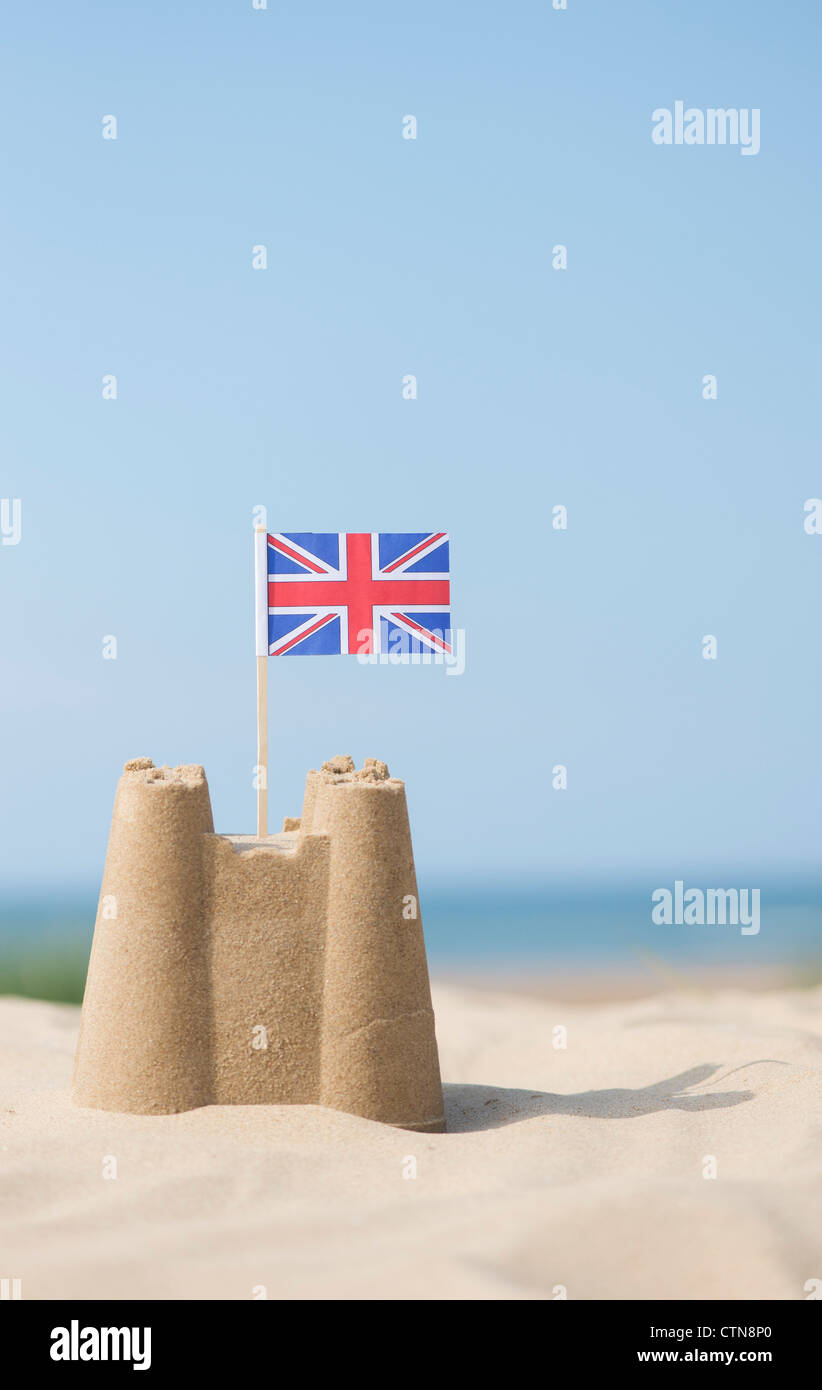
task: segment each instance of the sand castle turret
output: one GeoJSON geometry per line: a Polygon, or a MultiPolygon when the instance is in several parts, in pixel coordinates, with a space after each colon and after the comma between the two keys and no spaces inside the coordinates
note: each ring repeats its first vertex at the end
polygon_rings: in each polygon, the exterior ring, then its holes
{"type": "Polygon", "coordinates": [[[320,1079],[320,1103],[402,1126],[404,1115],[442,1116],[442,1100],[427,968],[404,786],[400,780],[390,778],[385,764],[370,759],[359,774],[340,760],[311,787],[311,832],[329,837],[330,862],[320,1079]]]}
{"type": "Polygon", "coordinates": [[[203,930],[203,890],[200,843],[213,826],[208,788],[202,767],[154,768],[149,758],[127,763],[117,790],[85,994],[75,1077],[75,1096],[81,1104],[103,1109],[148,1112],[183,1110],[207,1104],[210,1098],[209,1049],[209,986],[207,938],[203,930]]]}
{"type": "Polygon", "coordinates": [[[308,776],[302,818],[286,821],[283,833],[262,838],[214,834],[206,777],[201,767],[155,768],[147,758],[128,763],[118,788],[85,995],[73,1097],[80,1106],[144,1113],[168,1113],[208,1104],[317,1103],[402,1127],[434,1132],[445,1128],[439,1067],[404,785],[372,758],[359,773],[350,758],[336,758],[308,776]]]}

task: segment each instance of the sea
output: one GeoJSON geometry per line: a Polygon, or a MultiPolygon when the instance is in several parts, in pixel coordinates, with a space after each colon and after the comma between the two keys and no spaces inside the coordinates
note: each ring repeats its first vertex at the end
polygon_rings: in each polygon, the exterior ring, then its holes
{"type": "MultiPolygon", "coordinates": [[[[743,932],[741,924],[656,923],[652,919],[652,890],[646,881],[613,886],[578,884],[561,888],[548,884],[492,883],[469,886],[445,883],[421,885],[420,911],[432,971],[502,973],[594,971],[598,973],[722,968],[765,971],[778,967],[822,976],[822,880],[787,881],[783,879],[760,885],[759,932],[743,932]]],[[[29,954],[90,947],[98,890],[52,889],[13,895],[0,902],[0,958],[24,949],[29,954]]]]}

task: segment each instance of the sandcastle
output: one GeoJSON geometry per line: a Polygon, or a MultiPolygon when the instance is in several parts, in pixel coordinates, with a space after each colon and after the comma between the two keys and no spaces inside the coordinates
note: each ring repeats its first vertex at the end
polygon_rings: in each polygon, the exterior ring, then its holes
{"type": "Polygon", "coordinates": [[[156,767],[147,757],[128,762],[118,786],[85,993],[72,1096],[78,1106],[147,1114],[166,1114],[212,1104],[318,1104],[407,1129],[434,1133],[445,1129],[439,1065],[404,786],[373,758],[358,772],[350,758],[341,756],[308,773],[301,819],[286,819],[283,832],[265,837],[214,834],[207,780],[202,766],[156,767]]]}

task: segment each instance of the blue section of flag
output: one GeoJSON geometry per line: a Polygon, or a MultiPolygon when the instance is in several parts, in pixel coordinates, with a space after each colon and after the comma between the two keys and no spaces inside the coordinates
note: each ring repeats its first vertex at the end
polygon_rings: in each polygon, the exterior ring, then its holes
{"type": "Polygon", "coordinates": [[[292,630],[307,622],[315,616],[312,612],[295,612],[286,614],[269,614],[269,643],[275,642],[292,630]]]}
{"type": "Polygon", "coordinates": [[[338,567],[340,548],[340,533],[282,533],[287,540],[292,540],[298,545],[334,568],[338,567]]]}
{"type": "Polygon", "coordinates": [[[427,555],[406,567],[403,572],[409,575],[418,574],[422,576],[426,573],[449,573],[450,569],[449,558],[449,541],[444,541],[427,555]]]}
{"type": "MultiPolygon", "coordinates": [[[[411,632],[406,626],[400,626],[389,618],[382,616],[381,621],[381,635],[380,650],[387,652],[405,652],[409,653],[441,651],[452,646],[452,640],[450,626],[450,612],[413,612],[406,615],[411,632]],[[425,634],[414,632],[415,625],[425,630],[425,634]],[[423,640],[426,634],[429,640],[423,640]]],[[[402,617],[402,610],[398,608],[398,612],[402,617]]]]}
{"type": "MultiPolygon", "coordinates": [[[[339,616],[331,616],[318,630],[304,637],[284,654],[339,654],[341,649],[341,628],[339,616]]],[[[321,621],[316,613],[307,613],[269,614],[269,644],[274,643],[304,623],[308,623],[312,620],[321,621]]]]}
{"type": "Polygon", "coordinates": [[[304,575],[306,571],[304,566],[283,555],[271,547],[269,547],[268,571],[270,575],[283,574],[295,574],[304,575]]]}
{"type": "Polygon", "coordinates": [[[340,654],[341,648],[341,636],[340,621],[339,617],[334,617],[319,630],[303,640],[295,651],[301,654],[340,654]]]}
{"type": "Polygon", "coordinates": [[[384,568],[416,545],[426,540],[431,533],[379,533],[379,557],[380,567],[384,568]]]}

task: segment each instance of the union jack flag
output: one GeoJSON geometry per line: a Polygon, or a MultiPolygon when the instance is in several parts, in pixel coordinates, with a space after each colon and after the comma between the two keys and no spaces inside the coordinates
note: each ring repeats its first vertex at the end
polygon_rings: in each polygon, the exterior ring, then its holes
{"type": "Polygon", "coordinates": [[[381,653],[394,650],[451,653],[448,533],[440,533],[279,533],[266,535],[268,616],[268,655],[381,653]]]}

